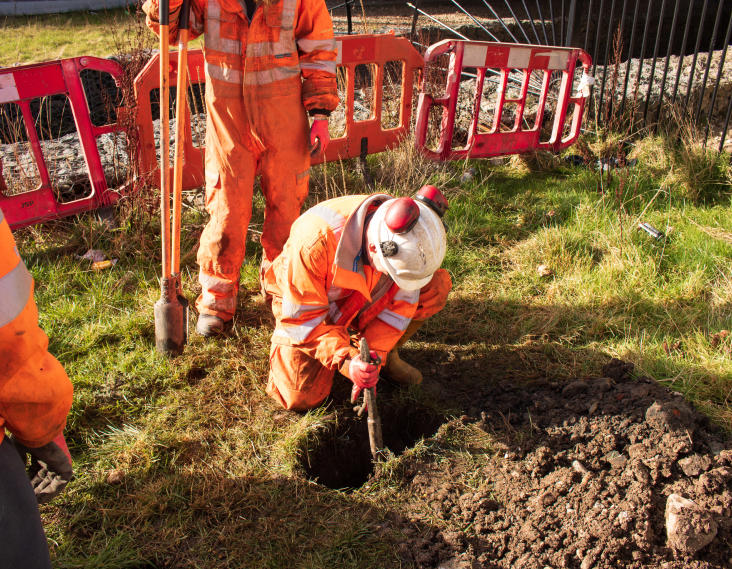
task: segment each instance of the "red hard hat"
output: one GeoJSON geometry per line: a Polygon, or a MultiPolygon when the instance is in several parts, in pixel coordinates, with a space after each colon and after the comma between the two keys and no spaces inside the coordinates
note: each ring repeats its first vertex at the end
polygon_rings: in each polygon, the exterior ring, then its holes
{"type": "Polygon", "coordinates": [[[441,217],[443,217],[449,206],[445,197],[439,189],[432,185],[424,185],[417,193],[414,199],[420,201],[429,207],[441,217]]]}

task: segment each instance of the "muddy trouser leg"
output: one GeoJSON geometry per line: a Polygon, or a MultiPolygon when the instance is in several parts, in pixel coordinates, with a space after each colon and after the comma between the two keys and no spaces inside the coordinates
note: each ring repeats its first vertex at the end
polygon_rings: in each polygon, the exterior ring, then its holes
{"type": "Polygon", "coordinates": [[[328,396],[332,388],[335,372],[324,367],[321,363],[307,355],[299,348],[272,343],[270,357],[270,371],[266,390],[268,395],[274,399],[287,409],[294,410],[306,410],[317,406],[328,396]]]}
{"type": "Polygon", "coordinates": [[[231,320],[235,312],[241,265],[245,256],[246,236],[252,210],[252,196],[258,156],[251,148],[251,143],[246,132],[247,126],[243,117],[243,102],[237,98],[207,101],[206,165],[206,208],[211,217],[201,236],[197,259],[200,268],[199,275],[202,291],[196,302],[198,312],[217,316],[226,321],[231,320]]]}
{"type": "Polygon", "coordinates": [[[309,125],[301,100],[299,81],[276,96],[263,97],[254,121],[256,130],[262,137],[266,150],[262,155],[260,165],[262,190],[266,201],[263,232],[261,240],[263,249],[263,269],[267,267],[281,251],[289,235],[291,225],[299,215],[308,193],[310,159],[308,147],[309,143],[309,125]]]}
{"type": "Polygon", "coordinates": [[[6,437],[0,445],[0,567],[24,569],[51,569],[48,546],[42,525],[36,498],[19,455],[6,437]]]}

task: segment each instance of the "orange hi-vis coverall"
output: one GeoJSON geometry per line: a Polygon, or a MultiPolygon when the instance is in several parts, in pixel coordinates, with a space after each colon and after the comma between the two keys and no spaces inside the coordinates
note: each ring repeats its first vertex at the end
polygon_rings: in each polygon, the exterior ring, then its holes
{"type": "Polygon", "coordinates": [[[265,291],[272,296],[276,327],[271,340],[270,368],[267,393],[288,409],[302,410],[317,406],[330,392],[335,371],[346,361],[359,355],[358,348],[351,344],[351,330],[367,339],[371,350],[376,351],[383,361],[401,337],[412,319],[425,320],[443,308],[452,285],[448,271],[439,269],[428,284],[419,291],[401,290],[388,275],[382,274],[363,262],[362,249],[368,215],[390,196],[382,194],[339,197],[322,202],[310,209],[296,220],[282,252],[274,261],[265,275],[265,291]]]}
{"type": "Polygon", "coordinates": [[[28,447],[39,447],[48,443],[62,433],[72,401],[73,387],[63,367],[47,350],[48,338],[38,325],[38,312],[33,296],[33,279],[19,255],[12,234],[2,211],[0,209],[0,442],[4,437],[5,428],[14,434],[16,439],[28,447]]]}
{"type": "MultiPolygon", "coordinates": [[[[279,253],[308,193],[309,167],[309,124],[306,112],[329,114],[338,104],[335,72],[337,55],[331,20],[324,0],[287,0],[258,2],[250,21],[247,16],[245,0],[191,0],[191,38],[204,33],[207,121],[205,158],[206,204],[210,217],[201,237],[198,258],[202,291],[196,303],[199,313],[215,315],[228,322],[234,315],[241,265],[244,259],[247,229],[251,216],[254,179],[261,172],[261,186],[266,202],[262,240],[264,270],[279,253]]],[[[149,27],[158,32],[159,0],[147,0],[143,6],[149,27]]],[[[170,0],[170,41],[176,41],[181,0],[170,0]]]]}

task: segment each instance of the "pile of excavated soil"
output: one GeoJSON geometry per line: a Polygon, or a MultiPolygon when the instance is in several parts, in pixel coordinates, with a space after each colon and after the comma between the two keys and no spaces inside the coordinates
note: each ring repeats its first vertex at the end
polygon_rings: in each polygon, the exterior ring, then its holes
{"type": "Polygon", "coordinates": [[[416,506],[408,515],[407,539],[401,549],[406,562],[421,568],[463,569],[467,568],[688,569],[731,568],[732,560],[732,441],[679,395],[648,379],[631,379],[631,365],[613,359],[602,371],[606,376],[559,384],[547,382],[524,387],[508,384],[487,386],[474,403],[479,416],[463,416],[459,422],[485,430],[504,445],[475,473],[459,463],[448,465],[414,457],[401,471],[404,487],[423,504],[429,504],[431,524],[424,525],[425,513],[416,506]],[[457,482],[468,474],[480,483],[468,489],[457,482]],[[682,502],[681,514],[674,509],[682,502]]]}

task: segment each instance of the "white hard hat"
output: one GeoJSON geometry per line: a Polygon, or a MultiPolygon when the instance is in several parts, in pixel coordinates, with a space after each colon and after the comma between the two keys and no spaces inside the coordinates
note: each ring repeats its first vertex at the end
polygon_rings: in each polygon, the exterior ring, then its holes
{"type": "Polygon", "coordinates": [[[445,228],[439,215],[428,206],[411,198],[404,197],[384,201],[374,213],[367,228],[367,241],[369,246],[373,245],[372,257],[375,267],[378,271],[389,275],[399,287],[405,290],[418,290],[427,284],[442,263],[446,250],[446,237],[445,228]]]}

